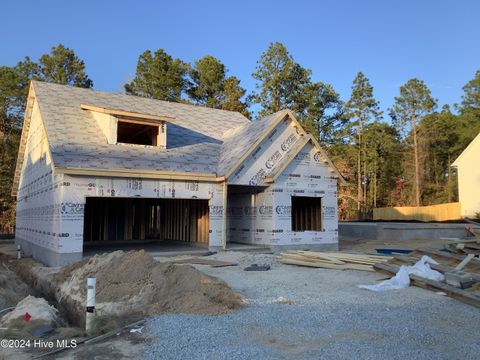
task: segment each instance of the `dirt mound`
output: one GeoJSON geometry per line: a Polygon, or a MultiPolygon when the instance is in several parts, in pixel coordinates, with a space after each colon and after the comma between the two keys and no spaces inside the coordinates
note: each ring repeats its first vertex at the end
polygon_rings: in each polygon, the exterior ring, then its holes
{"type": "Polygon", "coordinates": [[[19,301],[31,293],[31,291],[28,287],[13,270],[10,266],[13,259],[0,253],[0,310],[11,306],[15,306],[19,301]]]}
{"type": "Polygon", "coordinates": [[[30,319],[39,321],[43,324],[50,326],[56,326],[60,324],[57,309],[49,304],[45,299],[32,296],[28,296],[17,304],[14,310],[3,316],[0,323],[3,325],[8,325],[15,321],[22,319],[27,312],[30,316],[30,319]]]}
{"type": "Polygon", "coordinates": [[[167,312],[186,313],[219,314],[238,309],[241,305],[242,299],[223,281],[206,275],[189,265],[178,265],[159,263],[143,251],[118,251],[105,255],[98,255],[63,268],[53,279],[60,287],[61,296],[68,297],[79,305],[79,311],[84,312],[87,277],[93,276],[97,278],[96,293],[96,310],[99,315],[126,315],[132,313],[147,315],[157,314],[167,312]]]}

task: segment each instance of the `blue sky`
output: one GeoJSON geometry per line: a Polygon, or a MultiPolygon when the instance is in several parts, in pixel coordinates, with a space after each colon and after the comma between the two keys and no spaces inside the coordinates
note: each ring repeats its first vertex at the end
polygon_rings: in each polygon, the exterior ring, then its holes
{"type": "Polygon", "coordinates": [[[2,2],[0,17],[0,65],[13,65],[27,54],[35,60],[59,42],[73,49],[85,62],[96,89],[108,91],[122,91],[124,83],[133,77],[138,56],[143,50],[162,48],[175,57],[191,62],[207,54],[215,56],[225,63],[231,74],[240,78],[244,87],[251,91],[256,87],[251,75],[260,55],[274,40],[285,44],[298,63],[313,70],[313,79],[331,83],[344,100],[348,99],[352,80],[358,71],[363,71],[370,79],[383,109],[390,107],[399,86],[414,76],[425,81],[440,104],[460,102],[463,85],[473,77],[476,70],[480,69],[480,44],[479,29],[480,1],[472,0],[414,0],[316,1],[311,0],[283,1],[242,0],[238,1],[147,1],[143,0],[129,1],[24,1],[2,2]]]}

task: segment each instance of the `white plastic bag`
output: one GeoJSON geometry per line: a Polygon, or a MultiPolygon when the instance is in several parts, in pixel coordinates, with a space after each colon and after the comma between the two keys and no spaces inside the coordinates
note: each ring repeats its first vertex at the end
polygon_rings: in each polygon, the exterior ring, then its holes
{"type": "Polygon", "coordinates": [[[358,285],[359,288],[361,288],[377,292],[382,291],[397,289],[405,288],[409,286],[410,282],[407,266],[401,266],[399,270],[395,276],[388,280],[386,280],[378,284],[374,285],[358,285]]]}
{"type": "Polygon", "coordinates": [[[409,274],[413,274],[424,278],[433,280],[438,281],[442,281],[445,279],[444,275],[437,271],[430,268],[429,264],[438,264],[438,262],[428,256],[423,256],[413,267],[409,265],[409,274]]]}
{"type": "Polygon", "coordinates": [[[358,287],[376,292],[404,288],[408,287],[410,283],[409,275],[412,274],[428,279],[439,281],[444,281],[444,275],[437,271],[430,268],[429,264],[437,264],[439,263],[427,256],[423,256],[417,263],[412,266],[404,266],[402,265],[396,275],[390,279],[375,285],[358,285],[358,287]]]}

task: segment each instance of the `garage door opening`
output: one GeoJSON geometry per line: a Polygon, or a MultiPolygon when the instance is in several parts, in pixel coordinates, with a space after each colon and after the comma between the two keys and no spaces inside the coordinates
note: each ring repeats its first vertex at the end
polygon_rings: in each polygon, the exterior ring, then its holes
{"type": "Polygon", "coordinates": [[[291,217],[292,231],[296,232],[309,231],[322,231],[322,216],[321,197],[309,197],[291,196],[291,217]]]}
{"type": "Polygon", "coordinates": [[[162,241],[167,240],[208,244],[209,238],[209,211],[208,200],[190,199],[152,199],[87,197],[84,215],[84,245],[92,245],[96,243],[106,244],[106,243],[154,240],[162,241]]]}

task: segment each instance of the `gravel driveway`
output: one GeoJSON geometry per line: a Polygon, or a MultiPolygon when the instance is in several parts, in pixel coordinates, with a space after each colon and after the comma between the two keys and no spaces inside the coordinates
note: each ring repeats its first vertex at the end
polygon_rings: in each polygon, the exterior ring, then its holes
{"type": "Polygon", "coordinates": [[[235,290],[242,294],[249,304],[238,312],[217,316],[185,315],[165,315],[149,318],[147,325],[147,333],[153,340],[145,349],[145,356],[149,359],[324,359],[478,359],[480,352],[480,310],[434,292],[414,287],[382,293],[375,293],[357,288],[357,284],[371,284],[385,277],[377,273],[306,268],[279,264],[273,255],[236,252],[228,252],[209,258],[238,262],[240,266],[217,268],[201,265],[195,266],[206,273],[223,279],[235,290]],[[252,263],[272,265],[272,270],[264,272],[247,272],[242,269],[252,263]]]}

